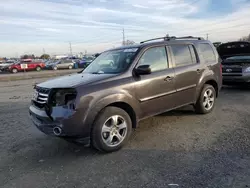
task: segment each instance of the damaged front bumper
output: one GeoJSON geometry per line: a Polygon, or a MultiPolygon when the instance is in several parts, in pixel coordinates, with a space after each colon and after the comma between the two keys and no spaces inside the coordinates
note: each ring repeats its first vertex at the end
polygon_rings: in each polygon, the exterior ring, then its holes
{"type": "Polygon", "coordinates": [[[52,107],[50,116],[49,117],[44,109],[45,108],[39,108],[35,106],[35,105],[31,103],[31,107],[30,105],[29,110],[30,117],[35,126],[42,132],[48,135],[55,136],[64,137],[68,139],[73,139],[77,141],[78,140],[85,145],[89,145],[89,142],[90,138],[88,128],[84,129],[84,125],[82,119],[81,112],[62,106],[52,107]]]}

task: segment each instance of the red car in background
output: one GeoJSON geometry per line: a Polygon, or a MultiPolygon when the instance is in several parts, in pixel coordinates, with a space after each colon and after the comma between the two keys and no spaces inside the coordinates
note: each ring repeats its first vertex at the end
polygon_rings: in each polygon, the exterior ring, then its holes
{"type": "Polygon", "coordinates": [[[22,72],[24,71],[28,71],[33,70],[40,71],[45,67],[45,63],[41,62],[43,61],[30,59],[25,59],[18,63],[14,64],[10,66],[9,65],[9,70],[10,72],[15,73],[22,71],[22,72]]]}

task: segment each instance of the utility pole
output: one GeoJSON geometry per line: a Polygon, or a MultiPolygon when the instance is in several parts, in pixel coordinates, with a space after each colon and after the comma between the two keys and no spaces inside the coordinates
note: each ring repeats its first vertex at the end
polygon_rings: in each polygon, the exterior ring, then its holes
{"type": "Polygon", "coordinates": [[[72,55],[72,49],[71,42],[69,42],[70,52],[71,57],[72,55]]]}
{"type": "Polygon", "coordinates": [[[43,47],[43,54],[45,54],[45,49],[43,47]]]}
{"type": "Polygon", "coordinates": [[[206,34],[206,40],[208,40],[208,38],[209,34],[206,34]]]}
{"type": "Polygon", "coordinates": [[[123,40],[122,45],[125,45],[125,32],[123,27],[123,33],[122,31],[123,35],[123,40]]]}

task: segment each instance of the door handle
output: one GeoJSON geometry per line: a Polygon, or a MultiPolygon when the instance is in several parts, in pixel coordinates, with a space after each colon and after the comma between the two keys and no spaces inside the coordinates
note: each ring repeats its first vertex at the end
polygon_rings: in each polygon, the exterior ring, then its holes
{"type": "Polygon", "coordinates": [[[169,82],[173,80],[173,77],[169,76],[167,76],[164,80],[164,81],[168,81],[169,82]]]}

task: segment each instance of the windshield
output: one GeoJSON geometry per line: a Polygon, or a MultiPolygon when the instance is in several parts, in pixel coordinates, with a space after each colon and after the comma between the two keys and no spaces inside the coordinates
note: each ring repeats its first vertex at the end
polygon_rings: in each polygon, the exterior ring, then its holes
{"type": "Polygon", "coordinates": [[[104,74],[115,74],[123,72],[129,67],[134,59],[136,53],[138,49],[139,48],[128,48],[130,49],[125,49],[117,50],[107,51],[103,53],[94,60],[83,72],[84,73],[104,74]]]}

